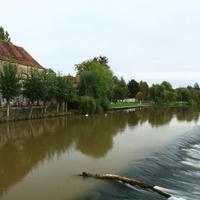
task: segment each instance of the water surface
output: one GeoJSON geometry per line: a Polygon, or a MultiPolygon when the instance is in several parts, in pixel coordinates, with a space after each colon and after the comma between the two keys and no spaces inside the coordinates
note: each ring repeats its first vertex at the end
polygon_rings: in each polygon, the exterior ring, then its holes
{"type": "MultiPolygon", "coordinates": [[[[172,109],[145,109],[129,110],[110,113],[107,116],[103,115],[91,116],[87,117],[83,116],[78,116],[62,117],[0,124],[0,200],[41,200],[46,199],[51,200],[84,199],[158,199],[163,197],[151,197],[148,195],[156,195],[151,192],[142,190],[139,188],[131,188],[113,181],[98,180],[90,178],[83,178],[77,175],[85,171],[93,173],[112,173],[124,175],[146,181],[152,183],[169,190],[173,196],[187,199],[187,192],[185,188],[186,183],[180,179],[175,185],[178,187],[174,190],[174,181],[179,177],[191,178],[191,181],[194,187],[195,182],[193,176],[198,177],[200,174],[198,167],[200,158],[198,157],[200,141],[199,135],[200,129],[198,125],[199,121],[199,113],[198,109],[172,109]],[[193,171],[194,166],[196,171],[193,171]]],[[[200,192],[193,187],[193,200],[200,192]]]]}

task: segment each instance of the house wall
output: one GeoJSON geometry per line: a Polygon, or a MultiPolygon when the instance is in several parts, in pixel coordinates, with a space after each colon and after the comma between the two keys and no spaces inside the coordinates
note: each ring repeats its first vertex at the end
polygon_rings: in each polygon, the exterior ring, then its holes
{"type": "MultiPolygon", "coordinates": [[[[21,73],[29,73],[30,71],[33,67],[31,66],[27,66],[19,64],[17,64],[18,68],[18,72],[21,73]]],[[[7,61],[4,61],[0,60],[0,70],[2,70],[2,68],[3,64],[7,61]]],[[[45,69],[36,68],[40,71],[43,71],[45,69]]]]}

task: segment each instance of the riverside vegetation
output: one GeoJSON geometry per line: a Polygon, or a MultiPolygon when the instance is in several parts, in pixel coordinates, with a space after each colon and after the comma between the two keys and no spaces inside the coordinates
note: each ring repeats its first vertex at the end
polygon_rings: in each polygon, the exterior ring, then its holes
{"type": "MultiPolygon", "coordinates": [[[[18,73],[18,65],[8,60],[0,68],[0,121],[11,120],[36,118],[50,116],[65,115],[69,113],[68,109],[74,112],[82,114],[92,114],[107,111],[105,110],[116,108],[136,106],[198,106],[200,103],[200,89],[197,81],[193,86],[181,87],[174,89],[170,83],[164,80],[161,84],[156,83],[150,86],[144,81],[138,82],[132,78],[127,84],[123,78],[124,77],[119,78],[115,76],[109,64],[107,56],[98,56],[75,65],[75,68],[77,72],[76,76],[78,77],[77,82],[72,82],[69,75],[64,75],[60,72],[56,73],[51,69],[46,69],[40,72],[34,67],[27,73],[18,73]],[[116,104],[120,101],[125,99],[135,99],[137,103],[130,103],[116,104]],[[12,114],[10,117],[10,102],[14,100],[17,107],[11,109],[12,114]],[[23,102],[19,102],[19,94],[23,99],[25,96],[26,102],[22,107],[23,102]],[[5,106],[1,103],[5,99],[6,104],[5,106]],[[26,113],[28,109],[30,113],[26,113]]],[[[11,39],[8,32],[1,26],[0,29],[0,39],[8,43],[11,39]]]]}
{"type": "Polygon", "coordinates": [[[104,56],[99,56],[76,65],[77,75],[79,77],[79,81],[75,83],[70,80],[70,76],[63,75],[61,72],[56,73],[51,69],[46,69],[41,72],[34,68],[28,73],[18,73],[18,66],[10,61],[4,63],[0,72],[0,92],[5,100],[6,98],[6,104],[5,108],[1,108],[1,121],[21,119],[46,117],[69,114],[71,111],[82,114],[93,114],[106,111],[106,110],[120,107],[151,106],[196,106],[200,104],[200,89],[198,83],[195,83],[194,86],[182,87],[173,89],[171,84],[165,80],[160,84],[152,84],[149,88],[148,82],[140,81],[139,83],[133,79],[126,83],[122,76],[120,79],[115,76],[108,64],[108,59],[104,56]],[[15,112],[11,111],[12,115],[10,117],[10,101],[20,94],[24,96],[28,101],[28,105],[22,107],[29,111],[28,115],[20,112],[23,108],[18,105],[17,110],[15,107],[15,112]],[[118,103],[124,99],[132,99],[134,98],[137,102],[129,103],[118,103]],[[35,106],[33,102],[38,102],[35,106]],[[36,113],[35,109],[39,107],[36,113]]]}

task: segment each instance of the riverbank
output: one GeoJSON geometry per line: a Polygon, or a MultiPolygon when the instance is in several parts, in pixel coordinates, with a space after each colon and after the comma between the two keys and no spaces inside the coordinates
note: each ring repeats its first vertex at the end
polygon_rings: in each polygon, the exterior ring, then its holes
{"type": "Polygon", "coordinates": [[[140,108],[149,108],[154,106],[150,103],[148,101],[147,103],[133,102],[120,102],[118,103],[111,103],[109,106],[109,110],[118,110],[125,109],[140,108]]]}
{"type": "MultiPolygon", "coordinates": [[[[72,110],[60,112],[55,111],[56,108],[50,108],[48,112],[46,113],[42,113],[42,107],[36,107],[34,108],[35,114],[34,112],[30,118],[29,115],[29,108],[26,108],[24,114],[18,114],[18,112],[14,111],[15,109],[19,110],[19,108],[14,108],[13,110],[14,112],[8,117],[5,116],[0,114],[0,123],[5,122],[17,121],[26,120],[31,120],[36,119],[47,118],[63,116],[79,115],[81,113],[77,110],[72,110]]],[[[151,108],[155,106],[150,102],[126,102],[120,102],[118,103],[110,103],[108,109],[108,111],[119,110],[131,109],[144,108],[151,108]]],[[[167,107],[184,107],[187,105],[183,104],[178,103],[180,104],[167,105],[167,107]]],[[[161,106],[164,107],[165,107],[165,105],[161,106]]]]}
{"type": "Polygon", "coordinates": [[[30,117],[27,115],[13,115],[9,117],[4,116],[0,116],[0,123],[7,122],[17,121],[28,120],[40,119],[45,118],[57,117],[64,116],[68,116],[73,115],[77,112],[73,112],[74,111],[70,112],[53,112],[47,113],[43,114],[45,113],[38,114],[40,113],[34,114],[30,117]]]}

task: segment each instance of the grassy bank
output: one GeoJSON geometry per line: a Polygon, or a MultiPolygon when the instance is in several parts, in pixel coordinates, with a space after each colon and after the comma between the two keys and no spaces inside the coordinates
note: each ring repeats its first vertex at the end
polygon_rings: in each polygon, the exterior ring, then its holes
{"type": "Polygon", "coordinates": [[[121,109],[125,108],[124,109],[128,108],[137,107],[142,107],[151,106],[153,105],[148,102],[140,102],[142,103],[138,102],[121,102],[119,103],[113,103],[109,104],[109,109],[121,109]]]}

